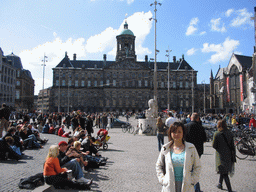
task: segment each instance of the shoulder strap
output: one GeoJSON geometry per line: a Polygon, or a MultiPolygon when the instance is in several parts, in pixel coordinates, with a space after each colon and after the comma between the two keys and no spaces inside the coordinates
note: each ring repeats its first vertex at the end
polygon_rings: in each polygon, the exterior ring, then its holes
{"type": "Polygon", "coordinates": [[[222,135],[230,150],[232,151],[233,150],[231,146],[229,144],[225,135],[223,134],[225,133],[220,134],[222,135]]]}

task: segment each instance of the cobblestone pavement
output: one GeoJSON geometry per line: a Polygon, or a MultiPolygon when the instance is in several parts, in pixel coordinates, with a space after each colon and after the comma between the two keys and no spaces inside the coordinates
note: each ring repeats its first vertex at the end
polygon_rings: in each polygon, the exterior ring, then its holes
{"type": "MultiPolygon", "coordinates": [[[[105,151],[101,150],[100,153],[104,156],[109,158],[107,165],[94,170],[85,176],[95,179],[94,180],[90,191],[107,192],[154,192],[161,191],[161,186],[158,182],[155,170],[155,164],[159,153],[157,149],[157,141],[156,136],[142,136],[126,133],[122,133],[121,129],[116,128],[109,130],[109,136],[111,137],[109,141],[109,148],[105,151]]],[[[55,144],[62,140],[68,140],[55,135],[41,134],[41,136],[50,139],[43,149],[35,150],[25,150],[25,159],[18,161],[0,161],[0,191],[29,191],[18,189],[18,183],[21,178],[27,177],[43,171],[43,164],[50,145],[55,144]]],[[[236,166],[236,173],[231,179],[233,190],[237,192],[256,192],[256,158],[249,158],[245,160],[238,160],[236,166]]],[[[200,179],[201,190],[205,192],[216,192],[221,191],[216,188],[218,180],[218,176],[215,171],[215,165],[214,150],[211,146],[210,142],[205,143],[205,152],[201,159],[202,165],[202,171],[200,179]]],[[[35,191],[54,191],[46,185],[36,189],[35,191]]],[[[132,117],[130,121],[132,125],[136,125],[136,121],[132,117]]],[[[165,144],[167,141],[167,137],[165,137],[165,144]]],[[[58,190],[62,192],[66,190],[58,190]]],[[[223,189],[226,189],[225,184],[223,189]]],[[[96,133],[97,129],[93,132],[96,133]]]]}

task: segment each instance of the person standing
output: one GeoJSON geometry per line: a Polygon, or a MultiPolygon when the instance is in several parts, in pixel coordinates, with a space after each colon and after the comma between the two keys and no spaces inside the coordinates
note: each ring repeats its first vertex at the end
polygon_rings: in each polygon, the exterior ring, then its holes
{"type": "MultiPolygon", "coordinates": [[[[202,125],[201,124],[200,118],[198,113],[193,113],[191,116],[191,122],[190,122],[186,124],[185,125],[187,133],[186,137],[186,141],[192,143],[196,148],[200,159],[204,151],[204,142],[208,141],[207,140],[206,133],[202,125]]],[[[195,192],[200,192],[200,186],[199,182],[193,187],[195,188],[195,192]]]]}
{"type": "Polygon", "coordinates": [[[256,128],[256,120],[254,118],[254,114],[252,114],[251,117],[249,124],[250,129],[252,130],[256,128]]]}
{"type": "Polygon", "coordinates": [[[219,182],[216,188],[222,189],[222,185],[224,179],[229,192],[233,192],[232,191],[230,180],[228,175],[229,173],[232,177],[234,173],[235,152],[235,148],[233,139],[233,135],[227,128],[227,126],[225,120],[219,120],[217,123],[217,127],[218,131],[215,132],[213,139],[213,147],[216,151],[216,159],[215,157],[216,163],[216,170],[219,175],[220,173],[219,182]]]}
{"type": "Polygon", "coordinates": [[[172,113],[170,112],[168,112],[168,117],[165,122],[165,124],[167,127],[167,128],[171,127],[169,126],[173,124],[173,123],[178,121],[178,119],[174,118],[172,113]]]}
{"type": "Polygon", "coordinates": [[[164,143],[164,138],[165,130],[166,126],[165,125],[162,121],[161,117],[159,117],[158,116],[156,125],[157,127],[157,132],[158,146],[158,150],[160,151],[162,146],[164,143]]]}
{"type": "Polygon", "coordinates": [[[3,102],[2,107],[0,110],[0,122],[1,120],[0,127],[0,137],[1,139],[3,135],[2,134],[3,131],[7,131],[9,125],[9,121],[10,111],[8,107],[7,107],[5,103],[4,104],[3,102]]]}
{"type": "Polygon", "coordinates": [[[176,122],[172,124],[168,130],[168,136],[169,142],[163,146],[159,155],[156,165],[156,170],[158,179],[160,184],[162,184],[162,191],[169,192],[190,192],[194,191],[193,185],[199,181],[199,177],[201,169],[201,165],[199,157],[196,149],[194,145],[190,143],[185,141],[185,128],[182,122],[176,122]]]}

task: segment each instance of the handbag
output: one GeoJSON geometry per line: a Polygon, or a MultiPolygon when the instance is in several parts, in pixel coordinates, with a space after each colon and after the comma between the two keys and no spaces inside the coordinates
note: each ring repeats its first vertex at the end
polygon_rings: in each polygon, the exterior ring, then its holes
{"type": "Polygon", "coordinates": [[[222,133],[223,137],[229,148],[231,152],[231,162],[235,163],[236,161],[236,156],[235,151],[229,144],[225,135],[222,133]]]}

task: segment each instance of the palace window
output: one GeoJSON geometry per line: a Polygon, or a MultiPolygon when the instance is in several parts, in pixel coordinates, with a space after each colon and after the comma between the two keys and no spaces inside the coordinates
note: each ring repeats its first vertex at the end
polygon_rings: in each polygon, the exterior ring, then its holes
{"type": "Polygon", "coordinates": [[[173,88],[176,88],[176,82],[173,82],[173,88]]]}
{"type": "Polygon", "coordinates": [[[97,81],[94,81],[94,87],[97,87],[97,81]]]}
{"type": "Polygon", "coordinates": [[[62,80],[62,86],[65,86],[65,80],[62,80]]]}
{"type": "Polygon", "coordinates": [[[184,82],[180,81],[180,88],[183,88],[183,83],[184,82]]]}
{"type": "Polygon", "coordinates": [[[138,87],[141,87],[141,80],[138,80],[138,87]]]}
{"type": "Polygon", "coordinates": [[[100,81],[100,86],[103,87],[103,81],[100,81]]]}
{"type": "Polygon", "coordinates": [[[83,79],[81,82],[81,86],[84,87],[85,85],[85,81],[83,79]]]}
{"type": "Polygon", "coordinates": [[[110,85],[110,81],[108,80],[106,80],[106,85],[109,86],[110,85]]]}
{"type": "Polygon", "coordinates": [[[113,80],[113,86],[116,87],[116,80],[113,80]]]}
{"type": "Polygon", "coordinates": [[[145,87],[148,87],[148,81],[146,79],[145,81],[144,84],[145,82],[145,87]]]}
{"type": "Polygon", "coordinates": [[[88,87],[92,86],[91,85],[91,81],[89,79],[88,83],[88,87]]]}
{"type": "Polygon", "coordinates": [[[56,86],[59,86],[59,80],[56,80],[56,86]]]}
{"type": "Polygon", "coordinates": [[[78,87],[78,80],[75,80],[75,87],[78,87]]]}

